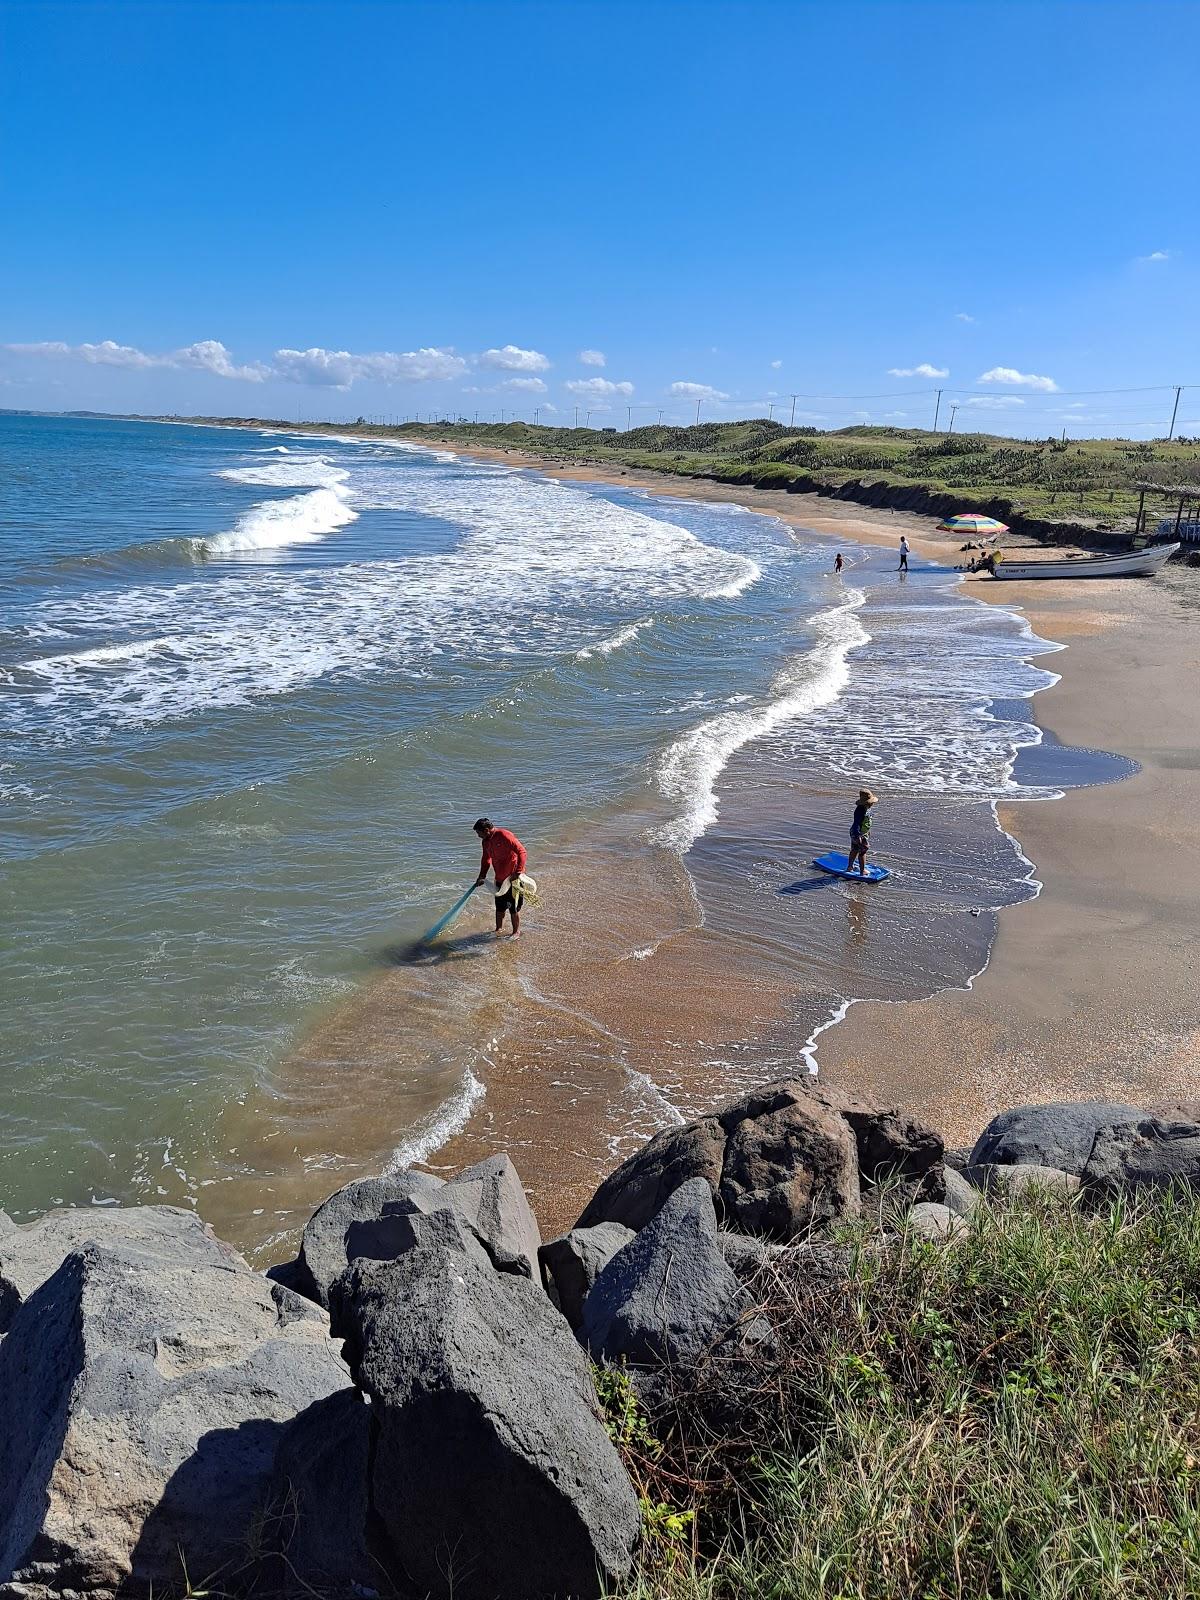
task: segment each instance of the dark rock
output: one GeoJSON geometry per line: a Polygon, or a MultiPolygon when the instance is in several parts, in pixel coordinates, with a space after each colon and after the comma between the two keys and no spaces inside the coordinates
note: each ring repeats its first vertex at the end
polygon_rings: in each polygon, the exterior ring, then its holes
{"type": "Polygon", "coordinates": [[[293,1259],[276,1264],[264,1270],[264,1276],[271,1281],[307,1298],[311,1280],[301,1267],[299,1261],[293,1259]]]}
{"type": "Polygon", "coordinates": [[[305,1228],[297,1268],[296,1284],[319,1304],[328,1306],[331,1286],[353,1260],[390,1260],[445,1233],[448,1244],[457,1229],[451,1220],[427,1226],[414,1219],[452,1210],[486,1250],[495,1269],[535,1277],[540,1236],[517,1172],[506,1155],[496,1155],[467,1169],[448,1182],[417,1170],[356,1181],[336,1192],[318,1209],[305,1228]]]}
{"type": "Polygon", "coordinates": [[[317,1591],[323,1594],[391,1588],[384,1553],[383,1563],[370,1546],[371,1411],[357,1390],[349,1387],[315,1403],[299,1414],[285,1431],[275,1458],[266,1541],[274,1559],[271,1588],[281,1594],[317,1591]]]}
{"type": "Polygon", "coordinates": [[[1088,1162],[1096,1135],[1101,1129],[1136,1120],[1143,1114],[1130,1104],[1094,1102],[1063,1102],[1013,1108],[992,1118],[973,1148],[970,1165],[1028,1164],[1060,1169],[1079,1176],[1088,1162]]]}
{"type": "Polygon", "coordinates": [[[56,1272],[67,1256],[91,1242],[127,1244],[148,1252],[159,1252],[168,1260],[188,1259],[201,1263],[246,1265],[236,1251],[215,1237],[211,1229],[194,1212],[170,1206],[54,1209],[30,1224],[0,1230],[0,1334],[5,1332],[21,1304],[56,1272]]]}
{"type": "Polygon", "coordinates": [[[585,1301],[581,1337],[597,1359],[647,1366],[695,1361],[737,1318],[741,1305],[738,1280],[720,1250],[711,1191],[705,1179],[695,1178],[676,1189],[654,1220],[610,1260],[585,1301]]]}
{"type": "Polygon", "coordinates": [[[871,1182],[890,1178],[924,1186],[938,1185],[942,1147],[940,1136],[894,1108],[869,1105],[824,1087],[807,1077],[773,1083],[699,1120],[664,1132],[632,1155],[602,1184],[580,1218],[580,1227],[613,1220],[635,1229],[645,1226],[679,1185],[700,1176],[708,1182],[724,1227],[787,1241],[860,1209],[860,1179],[871,1182]]]}
{"type": "Polygon", "coordinates": [[[971,1163],[972,1147],[955,1147],[945,1149],[943,1155],[943,1163],[946,1168],[959,1172],[971,1163]]]}
{"type": "Polygon", "coordinates": [[[244,1559],[250,1531],[265,1503],[277,1447],[287,1424],[305,1408],[350,1384],[319,1310],[251,1269],[230,1252],[215,1252],[188,1212],[150,1222],[132,1210],[106,1214],[126,1224],[130,1243],[119,1243],[110,1222],[107,1244],[89,1243],[71,1255],[15,1312],[0,1355],[0,1581],[97,1596],[182,1590],[186,1570],[197,1578],[244,1559]],[[173,1256],[161,1230],[170,1225],[179,1244],[173,1256]]]}
{"type": "Polygon", "coordinates": [[[601,1185],[575,1225],[581,1229],[611,1220],[636,1231],[653,1219],[676,1188],[697,1177],[704,1177],[714,1194],[719,1191],[727,1133],[719,1118],[711,1117],[663,1131],[624,1161],[601,1185]]]}
{"type": "Polygon", "coordinates": [[[539,1287],[518,1274],[503,1274],[439,1247],[413,1249],[392,1262],[356,1261],[334,1288],[334,1327],[345,1339],[357,1381],[371,1397],[377,1433],[371,1483],[374,1508],[404,1569],[421,1593],[458,1600],[531,1600],[543,1596],[592,1597],[625,1576],[641,1529],[637,1499],[599,1415],[588,1363],[565,1323],[539,1287]]]}
{"type": "Polygon", "coordinates": [[[616,1252],[635,1237],[633,1231],[616,1223],[603,1223],[590,1228],[577,1228],[541,1246],[539,1256],[548,1290],[552,1287],[557,1304],[573,1328],[578,1327],[582,1317],[584,1301],[601,1272],[616,1252]]]}
{"type": "Polygon", "coordinates": [[[910,1232],[920,1238],[930,1242],[942,1242],[950,1239],[957,1233],[964,1231],[967,1225],[964,1220],[948,1207],[931,1202],[921,1202],[913,1208],[908,1217],[908,1227],[910,1232]]]}
{"type": "Polygon", "coordinates": [[[863,1182],[876,1183],[894,1179],[918,1179],[941,1165],[944,1148],[941,1136],[908,1114],[893,1108],[870,1107],[847,1099],[841,1112],[856,1139],[860,1177],[863,1182]]]}
{"type": "Polygon", "coordinates": [[[1200,1125],[1189,1119],[1173,1118],[1168,1115],[1150,1115],[1133,1122],[1102,1129],[1097,1133],[1090,1157],[1082,1175],[1083,1183],[1090,1192],[1165,1186],[1174,1183],[1200,1187],[1200,1125]]]}
{"type": "Polygon", "coordinates": [[[962,1178],[976,1190],[994,1197],[1012,1197],[1036,1190],[1063,1195],[1077,1194],[1081,1186],[1079,1177],[1062,1169],[1029,1163],[1015,1164],[992,1164],[969,1166],[963,1173],[962,1178]]]}
{"type": "Polygon", "coordinates": [[[724,1219],[737,1230],[786,1240],[858,1211],[860,1198],[855,1140],[847,1123],[825,1095],[791,1093],[789,1088],[773,1096],[763,1095],[750,1114],[734,1122],[728,1133],[719,1194],[724,1219]]]}
{"type": "Polygon", "coordinates": [[[768,1266],[785,1254],[786,1247],[746,1235],[734,1233],[727,1230],[718,1230],[716,1237],[721,1254],[740,1282],[744,1284],[760,1276],[768,1266]]]}
{"type": "Polygon", "coordinates": [[[318,1208],[305,1227],[297,1267],[304,1293],[327,1308],[330,1288],[353,1259],[389,1260],[408,1248],[408,1229],[400,1239],[401,1220],[415,1211],[432,1209],[445,1183],[441,1178],[415,1170],[398,1174],[357,1180],[339,1189],[318,1208]]]}
{"type": "Polygon", "coordinates": [[[947,1165],[944,1174],[944,1204],[958,1216],[969,1217],[979,1204],[979,1192],[960,1171],[947,1165]]]}

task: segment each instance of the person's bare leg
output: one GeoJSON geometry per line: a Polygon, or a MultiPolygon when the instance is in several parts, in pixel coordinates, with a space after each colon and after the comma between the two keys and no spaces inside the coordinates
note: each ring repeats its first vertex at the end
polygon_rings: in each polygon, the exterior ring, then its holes
{"type": "Polygon", "coordinates": [[[510,913],[512,925],[512,937],[516,938],[520,937],[520,915],[514,906],[510,913]]]}
{"type": "Polygon", "coordinates": [[[496,914],[495,937],[500,938],[503,929],[504,915],[504,910],[497,905],[496,914]]]}

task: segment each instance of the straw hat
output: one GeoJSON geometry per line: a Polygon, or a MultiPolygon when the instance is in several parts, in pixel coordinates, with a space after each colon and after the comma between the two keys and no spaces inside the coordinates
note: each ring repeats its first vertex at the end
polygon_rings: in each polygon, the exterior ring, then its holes
{"type": "Polygon", "coordinates": [[[877,796],[873,794],[870,790],[864,788],[859,791],[859,798],[860,802],[870,805],[878,803],[877,796]]]}

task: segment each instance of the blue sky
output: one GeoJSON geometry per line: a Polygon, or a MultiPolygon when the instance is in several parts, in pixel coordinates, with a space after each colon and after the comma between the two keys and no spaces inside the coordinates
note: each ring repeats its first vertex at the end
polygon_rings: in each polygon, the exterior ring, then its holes
{"type": "Polygon", "coordinates": [[[577,403],[598,424],[695,418],[791,413],[827,427],[863,420],[929,425],[937,386],[965,424],[1020,434],[1163,431],[1171,393],[1087,394],[1184,382],[1183,430],[1200,433],[1200,224],[1194,167],[1200,5],[1096,0],[822,3],[726,0],[269,4],[248,1],[4,3],[0,39],[0,405],[318,417],[501,412],[572,421],[577,403]]]}

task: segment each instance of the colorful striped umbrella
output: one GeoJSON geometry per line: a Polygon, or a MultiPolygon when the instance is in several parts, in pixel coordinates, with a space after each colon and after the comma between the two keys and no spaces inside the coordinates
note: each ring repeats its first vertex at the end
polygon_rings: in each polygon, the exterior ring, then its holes
{"type": "Polygon", "coordinates": [[[1008,532],[1008,526],[990,517],[981,514],[967,513],[947,518],[937,524],[939,531],[970,534],[977,536],[993,536],[1008,532]]]}

